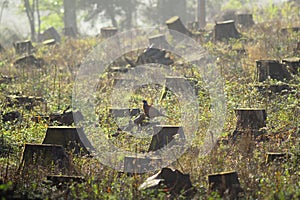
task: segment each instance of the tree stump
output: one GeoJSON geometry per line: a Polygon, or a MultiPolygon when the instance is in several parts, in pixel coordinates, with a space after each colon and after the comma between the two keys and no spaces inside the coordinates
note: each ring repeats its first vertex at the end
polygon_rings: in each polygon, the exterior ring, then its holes
{"type": "Polygon", "coordinates": [[[209,194],[210,193],[214,191],[218,192],[218,194],[222,197],[229,197],[229,199],[235,199],[237,198],[239,193],[242,192],[243,192],[243,190],[240,185],[237,172],[233,171],[231,172],[225,172],[214,174],[208,175],[209,190],[209,194]]]}
{"type": "Polygon", "coordinates": [[[242,25],[240,26],[248,28],[253,26],[254,25],[253,16],[252,14],[248,13],[239,13],[241,14],[236,14],[236,20],[237,24],[242,25]]]}
{"type": "Polygon", "coordinates": [[[13,45],[17,54],[28,54],[33,53],[31,52],[35,49],[34,48],[31,41],[29,40],[25,40],[27,41],[23,41],[15,42],[13,45]]]}
{"type": "Polygon", "coordinates": [[[83,128],[70,127],[64,126],[49,126],[47,130],[46,135],[43,141],[43,144],[49,144],[62,145],[66,150],[75,154],[86,155],[86,154],[90,154],[94,149],[93,147],[86,136],[83,131],[83,128]]]}
{"type": "Polygon", "coordinates": [[[265,127],[266,125],[266,117],[267,119],[266,111],[263,109],[241,108],[243,109],[236,109],[235,111],[237,120],[236,125],[236,130],[241,131],[250,130],[254,130],[258,131],[260,129],[265,127]]]}
{"type": "Polygon", "coordinates": [[[138,108],[111,108],[110,110],[109,108],[109,113],[114,117],[128,117],[128,116],[132,117],[137,115],[140,114],[140,109],[138,108]]]}
{"type": "Polygon", "coordinates": [[[299,73],[300,63],[300,58],[298,57],[292,57],[290,58],[286,58],[282,60],[283,64],[285,64],[291,73],[295,75],[299,73]]]}
{"type": "Polygon", "coordinates": [[[288,72],[287,67],[283,64],[276,60],[258,60],[256,61],[257,71],[257,77],[259,82],[262,82],[268,79],[268,78],[275,79],[279,81],[288,81],[292,79],[292,77],[290,73],[288,72]]]}
{"type": "Polygon", "coordinates": [[[163,125],[158,125],[154,126],[154,131],[155,135],[152,136],[151,144],[150,145],[148,151],[149,152],[158,150],[166,146],[173,141],[178,142],[179,139],[185,139],[184,132],[183,134],[183,129],[181,126],[163,125]],[[178,139],[177,138],[175,141],[174,139],[176,136],[177,135],[178,135],[178,139]]]}
{"type": "Polygon", "coordinates": [[[151,158],[151,159],[146,157],[142,157],[126,156],[124,160],[124,172],[128,172],[133,174],[144,173],[148,171],[151,171],[156,170],[156,169],[161,167],[162,165],[162,160],[159,158],[154,158],[156,159],[151,158]]]}
{"type": "Polygon", "coordinates": [[[266,163],[270,163],[274,161],[277,162],[281,162],[286,161],[292,156],[288,153],[284,153],[274,152],[267,152],[266,155],[266,163]]]}
{"type": "Polygon", "coordinates": [[[41,68],[44,64],[45,63],[43,59],[41,58],[36,58],[35,56],[31,55],[26,55],[24,56],[23,56],[17,59],[14,63],[14,65],[16,68],[21,67],[26,68],[26,67],[30,68],[32,67],[41,68]]]}
{"type": "Polygon", "coordinates": [[[237,30],[235,26],[235,21],[233,20],[227,20],[229,21],[218,22],[215,24],[214,31],[214,37],[215,41],[229,40],[227,39],[231,38],[240,38],[241,35],[237,30]]]}
{"type": "Polygon", "coordinates": [[[61,37],[60,35],[54,27],[49,27],[51,28],[46,29],[41,35],[40,41],[52,40],[53,39],[56,41],[54,42],[60,43],[61,41],[61,37]]]}
{"type": "Polygon", "coordinates": [[[35,173],[38,175],[42,172],[44,173],[59,174],[63,174],[70,175],[76,173],[75,169],[74,169],[68,156],[64,149],[61,145],[38,144],[25,144],[25,146],[21,160],[20,167],[19,165],[19,170],[20,174],[35,173]]]}
{"type": "Polygon", "coordinates": [[[139,190],[154,189],[162,189],[171,193],[172,197],[176,199],[179,195],[183,195],[185,197],[189,199],[192,199],[195,194],[195,190],[191,182],[189,174],[184,174],[178,170],[174,170],[169,168],[162,168],[159,172],[152,176],[148,178],[147,179],[144,183],[140,185],[139,190]]]}
{"type": "Polygon", "coordinates": [[[166,36],[163,34],[157,34],[159,35],[155,35],[149,38],[149,42],[150,46],[154,47],[152,48],[162,49],[166,49],[171,50],[172,48],[171,46],[166,39],[166,36]]]}
{"type": "Polygon", "coordinates": [[[174,16],[172,17],[166,21],[166,25],[167,25],[169,30],[177,31],[178,32],[184,34],[188,36],[193,36],[193,34],[185,27],[181,21],[179,16],[174,16]]]}
{"type": "Polygon", "coordinates": [[[108,38],[114,36],[116,33],[117,35],[118,29],[115,27],[104,27],[100,29],[101,33],[101,36],[104,38],[108,38]]]}

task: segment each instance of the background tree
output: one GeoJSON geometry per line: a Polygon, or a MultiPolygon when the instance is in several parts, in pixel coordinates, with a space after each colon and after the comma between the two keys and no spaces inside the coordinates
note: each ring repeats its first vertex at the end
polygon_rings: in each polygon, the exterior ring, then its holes
{"type": "Polygon", "coordinates": [[[67,28],[72,28],[75,34],[77,34],[77,23],[76,6],[76,1],[72,0],[63,0],[64,14],[64,27],[67,28]]]}

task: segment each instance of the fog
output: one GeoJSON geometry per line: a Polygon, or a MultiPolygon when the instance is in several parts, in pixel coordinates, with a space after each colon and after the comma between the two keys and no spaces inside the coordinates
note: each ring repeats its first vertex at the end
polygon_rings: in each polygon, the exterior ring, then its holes
{"type": "MultiPolygon", "coordinates": [[[[1,29],[7,27],[11,29],[15,32],[20,36],[24,38],[30,37],[30,31],[28,19],[24,10],[22,12],[21,8],[24,0],[8,0],[8,7],[3,9],[0,25],[1,29]]],[[[104,26],[112,26],[110,19],[106,18],[103,13],[98,16],[93,22],[85,22],[83,19],[83,11],[77,13],[77,23],[78,29],[81,34],[91,35],[95,35],[99,33],[100,28],[104,26]]],[[[194,9],[184,9],[188,11],[185,14],[181,13],[175,13],[181,9],[181,5],[175,6],[176,8],[168,10],[170,16],[172,14],[181,15],[183,22],[194,20],[196,15],[194,9]]],[[[140,11],[138,6],[138,10],[135,13],[133,17],[133,23],[132,21],[133,26],[142,26],[146,25],[148,26],[153,24],[147,24],[143,18],[143,12],[140,11]]],[[[194,6],[196,5],[197,0],[186,0],[187,4],[194,6]]],[[[258,3],[262,6],[265,4],[270,2],[269,0],[265,0],[258,3]]],[[[152,0],[140,1],[146,5],[150,2],[155,2],[152,0]]],[[[277,3],[287,1],[285,0],[274,0],[273,3],[277,3]]],[[[159,23],[159,19],[166,20],[161,16],[157,16],[157,23],[159,23]]],[[[4,1],[5,0],[0,0],[1,7],[4,1]]],[[[49,27],[52,25],[50,23],[45,25],[49,27]]],[[[120,17],[116,17],[117,20],[120,20],[120,17]]]]}

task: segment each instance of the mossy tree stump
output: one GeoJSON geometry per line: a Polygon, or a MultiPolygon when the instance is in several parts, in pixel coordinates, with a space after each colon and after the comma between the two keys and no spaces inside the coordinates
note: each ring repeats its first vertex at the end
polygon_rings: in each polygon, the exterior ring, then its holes
{"type": "Polygon", "coordinates": [[[236,125],[236,130],[242,131],[249,130],[258,130],[265,127],[266,125],[266,119],[267,117],[265,109],[258,109],[246,108],[242,108],[240,109],[236,109],[235,111],[237,120],[236,125]]]}
{"type": "Polygon", "coordinates": [[[235,26],[235,21],[233,20],[227,20],[229,21],[218,22],[215,24],[214,31],[214,37],[215,41],[229,40],[227,39],[231,38],[239,38],[241,35],[237,30],[235,26]]]}
{"type": "Polygon", "coordinates": [[[102,29],[101,27],[100,33],[101,31],[101,36],[104,38],[108,38],[114,36],[116,33],[117,35],[118,29],[115,27],[103,27],[102,29]]]}
{"type": "Polygon", "coordinates": [[[166,21],[166,24],[169,30],[177,31],[178,32],[184,34],[188,36],[193,36],[193,35],[183,24],[179,16],[174,16],[172,17],[166,21]]]}
{"type": "Polygon", "coordinates": [[[19,168],[19,172],[22,174],[27,174],[31,173],[36,175],[40,175],[39,173],[72,175],[77,173],[71,163],[71,161],[65,150],[62,145],[44,144],[25,144],[25,146],[21,160],[19,168]]]}
{"type": "Polygon", "coordinates": [[[86,154],[90,154],[94,149],[93,147],[86,136],[83,131],[83,128],[70,127],[66,126],[49,126],[47,130],[46,135],[43,141],[43,144],[49,144],[62,145],[66,150],[75,154],[86,155],[86,154]]]}
{"type": "Polygon", "coordinates": [[[234,139],[238,136],[242,135],[249,139],[249,138],[256,137],[262,134],[264,132],[260,129],[266,127],[266,117],[267,119],[266,111],[263,109],[241,108],[241,109],[237,109],[235,110],[236,118],[236,128],[234,132],[233,133],[233,137],[234,139]]]}
{"type": "Polygon", "coordinates": [[[288,81],[292,79],[292,77],[287,68],[285,65],[276,60],[258,60],[256,61],[257,71],[257,78],[259,82],[261,82],[265,81],[270,78],[273,79],[275,79],[279,81],[288,81]]]}
{"type": "Polygon", "coordinates": [[[238,179],[238,175],[237,172],[233,171],[231,172],[225,172],[214,174],[208,175],[209,190],[209,194],[210,193],[214,191],[218,192],[218,194],[222,197],[229,197],[229,199],[234,199],[238,198],[238,194],[241,192],[243,192],[243,190],[240,185],[240,183],[238,179]]]}
{"type": "Polygon", "coordinates": [[[150,146],[147,152],[154,151],[161,149],[166,146],[174,140],[175,142],[178,142],[178,139],[181,139],[181,140],[185,139],[184,132],[183,134],[183,129],[181,126],[163,125],[158,125],[154,126],[154,134],[156,134],[152,136],[152,138],[150,146]],[[175,141],[174,139],[175,137],[177,138],[175,141]],[[176,137],[177,134],[178,137],[176,137]]]}
{"type": "Polygon", "coordinates": [[[19,41],[14,43],[13,45],[17,54],[28,54],[33,53],[31,52],[35,49],[34,48],[31,41],[30,40],[27,40],[23,41],[19,41]]]}
{"type": "Polygon", "coordinates": [[[126,156],[124,159],[124,172],[128,172],[133,174],[144,173],[148,171],[152,171],[162,166],[162,160],[159,158],[154,158],[140,157],[130,156],[126,156]]]}

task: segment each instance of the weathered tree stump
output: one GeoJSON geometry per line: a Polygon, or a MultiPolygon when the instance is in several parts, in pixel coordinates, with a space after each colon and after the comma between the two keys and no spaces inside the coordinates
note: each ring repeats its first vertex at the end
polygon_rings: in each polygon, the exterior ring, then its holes
{"type": "Polygon", "coordinates": [[[171,46],[166,39],[166,36],[163,34],[157,34],[159,35],[155,35],[149,38],[149,43],[151,47],[151,44],[153,48],[162,49],[167,49],[171,50],[172,48],[171,46]]]}
{"type": "Polygon", "coordinates": [[[76,174],[76,172],[72,165],[68,155],[67,154],[64,149],[61,145],[38,144],[25,144],[25,146],[19,168],[19,172],[22,174],[33,173],[37,173],[37,175],[42,172],[54,174],[63,174],[67,175],[76,174]]]}
{"type": "Polygon", "coordinates": [[[247,108],[244,108],[240,109],[236,109],[235,111],[237,120],[236,125],[236,130],[240,131],[251,130],[257,130],[257,131],[266,126],[266,119],[267,117],[265,109],[257,109],[247,108]]]}
{"type": "Polygon", "coordinates": [[[229,40],[227,39],[231,38],[239,38],[241,35],[237,30],[235,26],[235,21],[233,20],[227,20],[229,21],[217,22],[216,23],[214,29],[214,37],[215,41],[229,40]]]}
{"type": "Polygon", "coordinates": [[[45,63],[43,59],[41,58],[36,58],[35,56],[31,55],[25,55],[27,56],[23,56],[19,58],[14,62],[14,66],[17,68],[20,67],[24,67],[24,68],[28,67],[32,67],[41,68],[45,63]]]}
{"type": "Polygon", "coordinates": [[[152,136],[152,138],[151,143],[149,147],[148,152],[158,150],[166,146],[174,140],[175,142],[179,142],[178,141],[177,139],[185,140],[185,136],[183,132],[183,128],[181,126],[163,125],[158,125],[154,126],[154,132],[156,134],[152,136]],[[178,137],[175,141],[174,139],[176,136],[177,135],[178,137]]]}
{"type": "Polygon", "coordinates": [[[214,191],[218,192],[218,194],[222,197],[228,197],[231,199],[237,199],[239,193],[242,192],[243,192],[243,190],[240,185],[237,172],[233,171],[231,172],[225,172],[214,174],[208,175],[209,190],[209,194],[210,193],[214,191]]]}
{"type": "Polygon", "coordinates": [[[111,108],[110,110],[109,108],[109,113],[114,117],[128,117],[128,116],[132,117],[138,115],[140,113],[140,109],[138,108],[111,108]]]}
{"type": "Polygon", "coordinates": [[[100,29],[101,33],[101,36],[104,38],[108,38],[114,36],[116,33],[117,35],[118,29],[115,27],[104,27],[100,29]]]}
{"type": "Polygon", "coordinates": [[[61,37],[60,35],[54,27],[49,27],[51,28],[46,29],[41,35],[40,41],[42,42],[48,40],[53,40],[54,38],[55,42],[60,43],[61,41],[61,37]]]}
{"type": "Polygon", "coordinates": [[[86,154],[90,154],[94,149],[93,147],[86,136],[83,131],[83,128],[70,127],[64,126],[49,126],[47,130],[46,135],[43,141],[43,144],[49,144],[62,145],[66,150],[75,154],[85,155],[86,154]]]}
{"type": "Polygon", "coordinates": [[[174,16],[172,17],[166,21],[166,25],[167,25],[169,30],[177,31],[178,32],[184,34],[188,36],[193,36],[193,34],[185,27],[181,21],[179,16],[174,16]]]}
{"type": "Polygon", "coordinates": [[[148,178],[147,179],[141,186],[140,184],[139,190],[154,189],[162,189],[171,193],[172,197],[175,198],[181,195],[189,199],[194,197],[196,191],[195,190],[191,182],[189,174],[184,174],[178,170],[173,170],[169,168],[162,168],[159,172],[152,176],[148,178]]]}
{"type": "Polygon", "coordinates": [[[31,41],[29,40],[25,40],[27,41],[23,41],[15,42],[13,45],[17,54],[28,54],[33,53],[31,52],[35,49],[34,48],[31,41]]]}
{"type": "Polygon", "coordinates": [[[270,163],[274,161],[277,162],[283,162],[288,160],[291,156],[291,154],[287,153],[271,152],[267,152],[266,155],[266,163],[270,163]]]}
{"type": "Polygon", "coordinates": [[[127,156],[126,156],[124,160],[124,172],[128,172],[133,174],[144,173],[148,171],[152,171],[162,166],[162,160],[159,158],[150,158],[152,159],[145,157],[137,157],[131,156],[133,157],[127,156]]]}
{"type": "Polygon", "coordinates": [[[259,82],[262,82],[268,79],[268,78],[275,79],[279,81],[288,81],[292,79],[292,77],[290,73],[288,71],[286,66],[278,61],[274,60],[258,60],[256,61],[257,67],[257,77],[259,82]]]}
{"type": "Polygon", "coordinates": [[[236,23],[242,26],[243,27],[244,27],[248,28],[253,26],[254,25],[253,16],[252,14],[248,13],[239,13],[241,14],[236,14],[236,23]]]}
{"type": "Polygon", "coordinates": [[[289,58],[286,58],[282,60],[282,61],[292,74],[297,74],[299,73],[300,63],[300,58],[298,57],[293,57],[289,58]]]}

